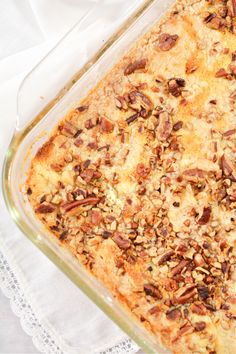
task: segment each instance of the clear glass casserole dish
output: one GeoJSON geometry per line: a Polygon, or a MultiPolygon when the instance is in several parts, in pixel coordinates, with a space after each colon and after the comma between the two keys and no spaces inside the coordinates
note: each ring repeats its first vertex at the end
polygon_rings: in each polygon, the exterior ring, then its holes
{"type": "MultiPolygon", "coordinates": [[[[149,333],[132,317],[125,310],[97,280],[81,266],[68,251],[61,247],[59,243],[36,218],[22,188],[24,184],[31,159],[42,145],[47,141],[50,134],[53,129],[66,113],[70,109],[77,106],[79,101],[97,84],[131,46],[133,42],[148,30],[165,12],[175,0],[146,0],[103,45],[104,37],[100,37],[100,32],[96,30],[100,24],[101,19],[104,15],[98,6],[93,7],[89,12],[65,37],[32,71],[25,79],[20,88],[18,96],[18,114],[15,132],[7,153],[3,170],[3,190],[5,200],[13,219],[26,236],[46,255],[116,323],[148,353],[154,352],[163,353],[167,352],[158,342],[156,338],[149,333]],[[86,55],[89,59],[81,69],[79,57],[86,55]],[[92,30],[95,35],[92,41],[87,39],[92,30]],[[95,23],[91,21],[95,13],[98,19],[95,23]]],[[[132,12],[135,6],[131,6],[126,13],[132,12]]]]}

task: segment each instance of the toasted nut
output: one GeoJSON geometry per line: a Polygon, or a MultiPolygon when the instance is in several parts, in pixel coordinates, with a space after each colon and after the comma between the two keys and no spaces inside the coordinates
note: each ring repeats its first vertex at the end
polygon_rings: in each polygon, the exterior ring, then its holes
{"type": "Polygon", "coordinates": [[[143,69],[145,69],[147,63],[147,59],[140,59],[142,60],[137,60],[129,64],[126,68],[124,72],[125,75],[129,75],[133,73],[138,70],[143,69]]]}
{"type": "Polygon", "coordinates": [[[124,235],[123,234],[119,232],[115,232],[115,233],[112,239],[113,239],[113,240],[122,250],[126,250],[130,248],[131,247],[131,243],[130,240],[126,239],[124,235]]]}
{"type": "Polygon", "coordinates": [[[145,284],[144,286],[144,290],[146,294],[147,295],[148,295],[160,300],[161,298],[162,300],[162,295],[159,289],[155,286],[151,284],[145,284]]]}
{"type": "Polygon", "coordinates": [[[158,46],[161,51],[168,51],[174,47],[179,37],[178,35],[171,35],[167,33],[164,33],[160,35],[158,39],[159,41],[159,42],[158,46]]]}

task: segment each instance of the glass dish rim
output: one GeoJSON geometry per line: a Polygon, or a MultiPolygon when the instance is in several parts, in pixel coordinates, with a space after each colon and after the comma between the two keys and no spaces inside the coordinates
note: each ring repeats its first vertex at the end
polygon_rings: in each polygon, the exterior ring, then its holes
{"type": "MultiPolygon", "coordinates": [[[[60,258],[48,245],[37,242],[38,234],[31,228],[27,224],[19,214],[12,193],[10,180],[12,163],[18,147],[27,135],[44,117],[56,104],[89,69],[93,65],[97,62],[100,58],[128,29],[156,0],[143,0],[141,4],[127,20],[108,38],[103,45],[83,66],[68,82],[57,94],[22,130],[17,130],[16,126],[5,156],[2,169],[2,185],[3,197],[8,210],[14,222],[26,237],[42,252],[65,274],[110,318],[131,338],[147,353],[156,353],[156,350],[144,338],[140,338],[136,332],[121,318],[116,317],[111,308],[94,289],[88,286],[80,276],[80,275],[70,268],[67,263],[60,258]]],[[[65,38],[69,36],[73,29],[80,25],[79,20],[72,28],[34,67],[26,76],[20,85],[19,90],[26,79],[45,59],[62,43],[65,38]]]]}

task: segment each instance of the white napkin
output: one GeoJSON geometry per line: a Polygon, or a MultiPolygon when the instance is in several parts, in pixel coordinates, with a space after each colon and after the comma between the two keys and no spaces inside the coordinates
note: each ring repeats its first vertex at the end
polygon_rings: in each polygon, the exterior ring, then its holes
{"type": "MultiPolygon", "coordinates": [[[[45,353],[86,354],[91,354],[111,349],[111,353],[121,353],[126,354],[135,352],[138,348],[134,343],[130,341],[124,333],[111,321],[63,274],[34,246],[21,233],[11,220],[4,205],[1,196],[0,201],[0,254],[2,251],[2,259],[7,259],[7,266],[2,266],[3,275],[0,279],[0,285],[12,300],[14,311],[20,316],[23,327],[33,338],[34,342],[38,349],[45,353]],[[7,281],[9,274],[14,276],[21,291],[16,292],[7,281]]],[[[64,30],[68,29],[70,13],[72,13],[71,22],[76,21],[77,16],[81,16],[91,1],[73,0],[55,0],[51,1],[41,0],[36,1],[30,0],[33,11],[33,16],[43,35],[47,37],[40,45],[0,61],[0,73],[5,71],[5,82],[0,85],[0,165],[2,161],[13,130],[16,113],[15,105],[17,89],[21,80],[24,75],[21,71],[27,72],[31,66],[52,44],[54,38],[62,35],[64,30]],[[14,62],[17,67],[14,72],[17,76],[12,77],[14,62]],[[65,28],[61,32],[57,29],[61,26],[65,28]],[[74,14],[79,6],[78,14],[74,14]],[[66,20],[62,26],[64,15],[66,20]]],[[[137,6],[142,0],[133,0],[128,3],[124,0],[115,0],[116,5],[123,6],[124,10],[133,3],[137,6]]],[[[112,1],[100,1],[106,12],[108,4],[110,12],[112,9],[112,1]]],[[[115,14],[111,12],[110,22],[114,22],[115,14]]],[[[109,20],[103,30],[109,30],[109,20]]]]}

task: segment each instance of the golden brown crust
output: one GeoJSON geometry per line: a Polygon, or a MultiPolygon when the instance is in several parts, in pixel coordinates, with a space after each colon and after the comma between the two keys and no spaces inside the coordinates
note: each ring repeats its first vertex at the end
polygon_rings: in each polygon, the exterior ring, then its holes
{"type": "Polygon", "coordinates": [[[232,353],[236,345],[235,333],[236,299],[235,283],[236,201],[235,133],[236,71],[234,2],[228,1],[182,0],[177,2],[171,13],[141,38],[103,80],[90,92],[77,109],[69,112],[49,141],[38,152],[32,162],[26,187],[30,202],[37,216],[86,267],[95,276],[106,285],[114,296],[174,353],[232,353]]]}

